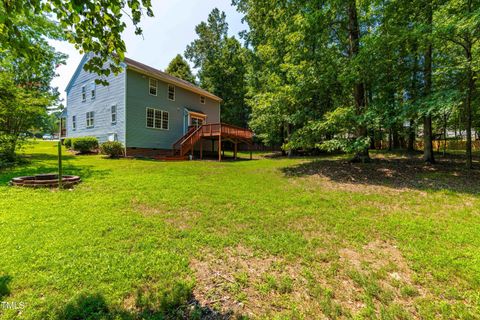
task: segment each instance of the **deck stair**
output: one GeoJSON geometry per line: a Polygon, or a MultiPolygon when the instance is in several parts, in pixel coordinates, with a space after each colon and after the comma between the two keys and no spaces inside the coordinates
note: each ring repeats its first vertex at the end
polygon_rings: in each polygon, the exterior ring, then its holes
{"type": "MultiPolygon", "coordinates": [[[[203,139],[218,140],[220,145],[219,154],[221,150],[221,141],[224,140],[232,141],[235,146],[235,157],[236,153],[237,144],[243,142],[251,144],[253,136],[253,132],[251,130],[223,123],[215,123],[213,124],[205,124],[198,127],[190,127],[186,134],[173,144],[173,158],[177,158],[187,157],[189,153],[192,153],[197,143],[203,139]]],[[[202,154],[202,145],[200,142],[200,154],[202,154]]]]}

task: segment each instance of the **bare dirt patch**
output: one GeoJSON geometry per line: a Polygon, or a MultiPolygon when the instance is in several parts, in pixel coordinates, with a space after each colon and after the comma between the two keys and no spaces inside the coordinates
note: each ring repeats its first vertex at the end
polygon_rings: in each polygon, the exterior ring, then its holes
{"type": "Polygon", "coordinates": [[[338,297],[339,303],[355,313],[366,307],[370,307],[378,316],[383,306],[394,305],[399,306],[405,313],[415,318],[420,318],[415,307],[415,302],[417,298],[424,298],[426,295],[426,291],[414,281],[414,273],[409,266],[399,249],[393,244],[383,241],[374,241],[369,243],[359,250],[348,248],[343,249],[339,251],[340,259],[343,269],[340,273],[340,278],[344,279],[340,284],[340,290],[347,294],[338,297]],[[365,298],[357,299],[362,296],[365,298]]]}
{"type": "Polygon", "coordinates": [[[243,316],[255,318],[261,316],[270,316],[289,312],[292,305],[288,301],[296,305],[301,305],[301,301],[306,298],[302,288],[305,281],[301,275],[302,268],[300,264],[289,262],[282,258],[270,255],[257,253],[244,247],[239,246],[234,248],[228,248],[219,253],[207,252],[202,255],[201,259],[192,259],[191,268],[195,271],[196,279],[196,285],[193,292],[196,299],[203,305],[208,306],[223,312],[231,312],[234,319],[243,316]]]}
{"type": "Polygon", "coordinates": [[[190,266],[195,272],[196,285],[193,290],[193,295],[199,304],[235,318],[246,316],[250,318],[295,317],[316,319],[339,318],[349,318],[361,315],[368,318],[387,314],[393,318],[419,318],[415,305],[417,298],[424,298],[426,294],[424,289],[414,282],[415,275],[397,247],[387,242],[375,241],[359,249],[345,248],[339,251],[336,259],[323,259],[324,252],[319,250],[317,259],[299,260],[292,261],[285,258],[255,251],[241,246],[226,249],[215,252],[210,250],[205,252],[198,258],[191,260],[190,266]]]}

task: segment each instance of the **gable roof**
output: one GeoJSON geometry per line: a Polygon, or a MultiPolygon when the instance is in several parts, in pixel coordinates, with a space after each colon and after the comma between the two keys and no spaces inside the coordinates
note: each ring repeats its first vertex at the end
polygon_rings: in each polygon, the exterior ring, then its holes
{"type": "Polygon", "coordinates": [[[73,84],[75,79],[76,79],[83,68],[84,64],[86,63],[89,58],[89,54],[84,54],[84,55],[81,60],[75,71],[67,85],[65,89],[68,95],[68,93],[70,89],[73,84]]]}
{"type": "Polygon", "coordinates": [[[189,82],[171,75],[162,71],[149,66],[129,58],[125,57],[124,62],[127,66],[127,68],[152,77],[166,82],[175,85],[184,89],[204,96],[214,100],[218,102],[222,102],[221,98],[193,84],[189,82]]]}
{"type": "MultiPolygon", "coordinates": [[[[171,75],[162,71],[149,66],[129,58],[125,58],[122,64],[122,67],[126,67],[138,72],[164,81],[175,85],[184,89],[204,96],[214,100],[218,102],[224,101],[219,97],[189,82],[171,75]]],[[[66,87],[65,91],[68,92],[81,71],[84,65],[88,60],[90,58],[90,54],[85,54],[82,58],[73,75],[66,87]]]]}

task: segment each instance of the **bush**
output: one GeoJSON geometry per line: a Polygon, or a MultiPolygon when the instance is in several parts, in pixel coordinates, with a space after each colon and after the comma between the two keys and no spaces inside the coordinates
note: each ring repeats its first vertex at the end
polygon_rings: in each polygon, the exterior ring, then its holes
{"type": "Polygon", "coordinates": [[[64,142],[64,146],[69,149],[71,149],[72,145],[72,139],[70,138],[65,138],[63,144],[64,142]]]}
{"type": "Polygon", "coordinates": [[[114,158],[122,156],[124,152],[124,148],[122,144],[122,143],[114,141],[104,142],[100,147],[100,150],[102,154],[108,155],[110,158],[114,158]]]}
{"type": "Polygon", "coordinates": [[[95,151],[98,147],[98,140],[94,137],[81,137],[77,138],[73,138],[71,143],[72,149],[80,153],[87,153],[95,151]]]}

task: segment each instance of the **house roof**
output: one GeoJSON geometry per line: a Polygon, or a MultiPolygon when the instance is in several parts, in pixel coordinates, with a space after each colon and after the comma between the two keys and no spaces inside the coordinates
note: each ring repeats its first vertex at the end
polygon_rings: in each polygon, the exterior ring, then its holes
{"type": "Polygon", "coordinates": [[[66,92],[68,93],[75,80],[81,71],[83,67],[83,66],[89,58],[91,56],[88,54],[84,54],[73,75],[72,76],[65,89],[66,92]]]}
{"type": "Polygon", "coordinates": [[[128,68],[136,71],[153,77],[175,85],[184,89],[204,96],[214,100],[218,102],[222,102],[221,98],[193,84],[189,82],[171,75],[162,71],[149,66],[129,58],[125,58],[124,61],[128,68]]]}
{"type": "Polygon", "coordinates": [[[188,112],[200,114],[205,114],[203,111],[197,110],[190,108],[185,108],[188,112]]]}

